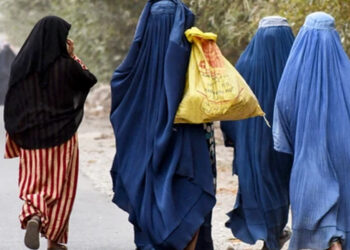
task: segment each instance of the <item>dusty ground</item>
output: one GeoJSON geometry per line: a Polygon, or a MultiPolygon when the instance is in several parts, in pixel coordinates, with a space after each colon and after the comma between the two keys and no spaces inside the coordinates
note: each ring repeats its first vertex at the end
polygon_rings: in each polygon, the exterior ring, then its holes
{"type": "MultiPolygon", "coordinates": [[[[110,125],[108,115],[110,107],[110,90],[108,86],[100,86],[92,91],[87,101],[85,118],[79,132],[81,167],[82,172],[90,178],[98,190],[110,197],[112,196],[111,183],[109,172],[115,152],[115,141],[112,129],[110,125]]],[[[257,250],[262,248],[262,242],[258,242],[256,245],[252,246],[245,244],[234,238],[230,230],[225,227],[224,225],[228,218],[226,215],[233,207],[238,187],[238,182],[237,178],[232,176],[231,168],[233,149],[224,147],[221,132],[216,123],[216,141],[217,145],[216,149],[218,174],[217,201],[213,216],[213,237],[216,250],[257,250]]]]}

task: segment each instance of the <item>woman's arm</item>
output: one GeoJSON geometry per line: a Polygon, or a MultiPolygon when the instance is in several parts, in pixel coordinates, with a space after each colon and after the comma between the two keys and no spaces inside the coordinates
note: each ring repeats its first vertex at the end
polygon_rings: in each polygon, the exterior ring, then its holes
{"type": "Polygon", "coordinates": [[[71,80],[73,87],[73,88],[81,90],[87,90],[91,88],[97,81],[96,77],[91,73],[78,57],[74,55],[72,59],[72,61],[69,66],[71,80]]]}
{"type": "Polygon", "coordinates": [[[84,70],[88,70],[88,69],[84,63],[83,64],[82,60],[75,55],[72,56],[72,57],[75,61],[79,63],[84,70]]]}
{"type": "Polygon", "coordinates": [[[73,62],[70,66],[70,73],[72,84],[74,89],[83,90],[89,90],[97,81],[96,77],[91,73],[90,73],[85,65],[74,53],[74,41],[70,39],[67,39],[67,51],[70,56],[74,61],[73,62]]]}

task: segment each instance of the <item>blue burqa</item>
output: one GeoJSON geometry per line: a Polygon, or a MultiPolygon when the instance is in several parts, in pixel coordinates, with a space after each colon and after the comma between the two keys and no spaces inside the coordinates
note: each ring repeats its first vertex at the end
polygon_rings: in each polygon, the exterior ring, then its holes
{"type": "MultiPolygon", "coordinates": [[[[234,173],[238,175],[239,183],[239,188],[234,209],[228,214],[230,218],[226,225],[238,239],[253,245],[258,240],[263,240],[270,250],[280,249],[279,239],[288,219],[289,201],[289,179],[292,160],[290,155],[274,151],[273,146],[272,130],[266,124],[263,118],[258,117],[240,121],[221,122],[221,127],[225,137],[225,146],[233,146],[235,151],[233,165],[234,173]]],[[[294,39],[293,33],[285,18],[279,17],[266,17],[260,21],[259,29],[237,62],[236,67],[257,97],[262,108],[265,112],[268,120],[272,122],[274,102],[278,85],[294,39]]]]}
{"type": "Polygon", "coordinates": [[[204,221],[205,216],[210,213],[215,203],[213,177],[205,133],[202,125],[174,125],[173,121],[179,104],[182,98],[190,52],[190,45],[183,34],[187,28],[191,27],[194,21],[194,16],[186,6],[179,0],[162,0],[160,1],[148,1],[140,18],[131,48],[127,56],[121,65],[115,71],[111,82],[112,100],[111,122],[115,133],[117,145],[117,151],[111,172],[113,183],[114,196],[113,201],[121,208],[129,213],[129,219],[135,229],[135,243],[139,249],[184,249],[198,230],[204,221]]]}
{"type": "Polygon", "coordinates": [[[326,13],[318,12],[309,15],[299,33],[293,46],[280,83],[276,98],[273,131],[275,150],[295,155],[291,176],[290,187],[290,194],[292,213],[293,233],[289,249],[327,249],[330,240],[334,237],[340,237],[343,241],[343,249],[350,250],[350,95],[350,60],[344,51],[338,34],[334,27],[334,19],[326,13]]]}

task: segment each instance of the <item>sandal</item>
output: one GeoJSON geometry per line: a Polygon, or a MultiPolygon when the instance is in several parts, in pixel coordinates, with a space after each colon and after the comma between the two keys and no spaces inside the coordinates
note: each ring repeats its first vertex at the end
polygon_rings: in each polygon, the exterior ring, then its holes
{"type": "Polygon", "coordinates": [[[25,245],[30,249],[37,249],[40,247],[39,232],[41,222],[40,217],[35,215],[36,216],[31,217],[31,218],[27,223],[25,236],[24,241],[25,245]]]}

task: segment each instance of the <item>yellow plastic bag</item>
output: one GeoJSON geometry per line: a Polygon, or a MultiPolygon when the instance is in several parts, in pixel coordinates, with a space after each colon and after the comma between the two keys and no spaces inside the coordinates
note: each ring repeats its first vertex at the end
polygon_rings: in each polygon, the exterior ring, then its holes
{"type": "Polygon", "coordinates": [[[197,28],[193,27],[185,32],[186,37],[192,44],[192,48],[188,70],[186,78],[186,84],[184,92],[184,96],[178,108],[174,123],[192,123],[196,124],[222,120],[238,120],[252,117],[265,115],[260,106],[256,97],[239,73],[222,54],[216,43],[217,35],[212,33],[204,33],[197,28]]]}

